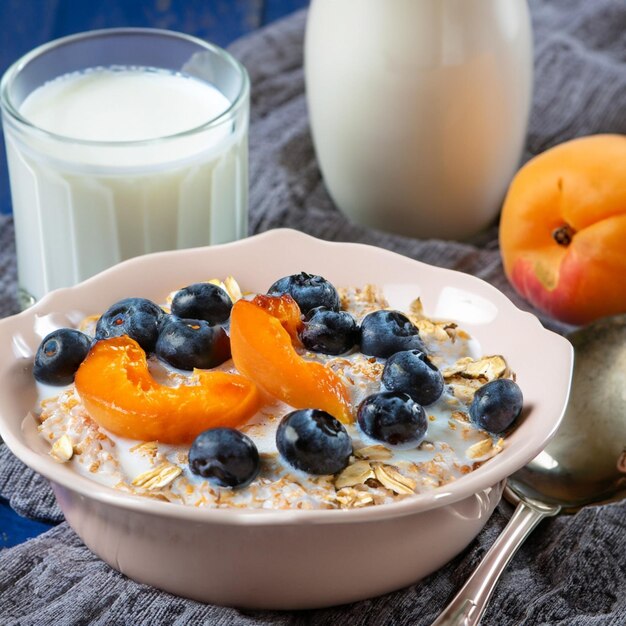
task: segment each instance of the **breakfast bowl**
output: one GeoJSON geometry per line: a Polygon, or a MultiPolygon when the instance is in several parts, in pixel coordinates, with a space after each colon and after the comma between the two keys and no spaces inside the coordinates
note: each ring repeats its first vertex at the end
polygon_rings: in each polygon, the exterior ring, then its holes
{"type": "Polygon", "coordinates": [[[424,264],[385,250],[360,244],[324,242],[295,231],[278,229],[234,243],[210,247],[151,254],[126,261],[74,287],[53,291],[31,308],[0,323],[0,435],[18,458],[49,480],[67,521],[91,550],[118,571],[135,580],[184,597],[215,604],[258,609],[303,609],[348,603],[406,587],[433,572],[462,551],[482,529],[500,499],[506,478],[536,456],[555,433],[567,404],[573,359],[571,346],[564,338],[543,328],[537,318],[516,308],[500,291],[473,276],[424,264]],[[174,289],[214,277],[234,276],[244,290],[263,294],[277,278],[302,271],[321,275],[336,285],[378,285],[391,307],[406,311],[418,297],[429,317],[456,321],[478,344],[483,354],[504,354],[524,395],[524,410],[514,430],[507,434],[501,452],[469,473],[442,486],[389,503],[353,509],[286,510],[199,508],[136,496],[99,483],[75,471],[70,463],[57,463],[50,455],[50,444],[39,435],[36,411],[40,394],[32,375],[33,358],[43,337],[55,328],[79,325],[84,318],[104,312],[113,302],[132,295],[160,302],[174,289]]]}

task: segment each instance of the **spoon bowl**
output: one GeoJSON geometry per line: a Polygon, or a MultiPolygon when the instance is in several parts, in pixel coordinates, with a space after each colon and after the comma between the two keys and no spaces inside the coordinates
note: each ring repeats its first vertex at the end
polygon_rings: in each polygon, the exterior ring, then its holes
{"type": "Polygon", "coordinates": [[[602,319],[571,333],[568,337],[574,348],[575,359],[570,399],[562,422],[554,438],[543,451],[524,467],[509,477],[504,496],[518,506],[506,527],[465,584],[432,626],[468,626],[478,624],[501,573],[526,538],[542,519],[562,513],[574,513],[584,506],[615,501],[626,497],[626,393],[623,382],[623,374],[626,369],[626,314],[602,319]]]}
{"type": "Polygon", "coordinates": [[[560,505],[564,512],[574,512],[586,504],[620,499],[626,495],[626,392],[624,388],[623,377],[626,370],[626,314],[602,319],[567,336],[575,349],[575,362],[570,399],[563,421],[553,441],[532,461],[509,479],[509,489],[519,497],[538,499],[546,503],[560,505]]]}

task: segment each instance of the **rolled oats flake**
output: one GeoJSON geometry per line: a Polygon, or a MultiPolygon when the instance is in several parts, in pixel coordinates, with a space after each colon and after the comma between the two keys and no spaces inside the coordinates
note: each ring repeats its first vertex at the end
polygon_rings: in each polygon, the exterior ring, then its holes
{"type": "Polygon", "coordinates": [[[383,486],[397,494],[410,494],[414,493],[416,485],[415,481],[403,475],[392,465],[386,465],[376,462],[373,466],[375,477],[383,486]]]}
{"type": "Polygon", "coordinates": [[[152,458],[157,455],[158,447],[158,442],[154,441],[140,443],[130,448],[130,452],[136,452],[142,455],[147,456],[152,458]]]}
{"type": "Polygon", "coordinates": [[[73,446],[73,442],[67,434],[64,434],[54,442],[50,451],[50,455],[56,462],[64,463],[70,460],[74,453],[73,446]]]}
{"type": "Polygon", "coordinates": [[[416,316],[424,316],[424,309],[423,304],[419,296],[410,303],[409,308],[410,313],[416,316]]]}
{"type": "Polygon", "coordinates": [[[445,324],[437,323],[424,318],[417,320],[416,325],[420,332],[420,334],[423,338],[427,338],[437,342],[447,342],[450,338],[445,329],[445,324]]]}
{"type": "Polygon", "coordinates": [[[339,474],[335,480],[335,486],[338,490],[344,487],[352,487],[356,485],[363,484],[369,479],[375,477],[375,474],[369,462],[365,461],[358,461],[347,467],[339,474]]]}
{"type": "Polygon", "coordinates": [[[388,460],[394,455],[390,449],[382,445],[378,444],[355,449],[354,454],[358,458],[370,460],[388,460]]]}
{"type": "Polygon", "coordinates": [[[487,437],[469,447],[466,452],[466,456],[471,459],[478,459],[484,457],[492,452],[493,448],[493,443],[491,438],[487,437]]]}
{"type": "Polygon", "coordinates": [[[338,491],[336,497],[337,502],[340,504],[341,508],[359,508],[374,504],[374,499],[372,495],[366,492],[359,491],[350,487],[346,487],[338,491]]]}
{"type": "Polygon", "coordinates": [[[469,416],[466,412],[462,411],[453,411],[451,414],[451,418],[458,421],[468,423],[469,421],[469,416]]]}
{"type": "Polygon", "coordinates": [[[163,488],[170,483],[182,473],[182,469],[176,465],[166,462],[136,476],[132,481],[132,485],[144,489],[151,490],[163,488]]]}

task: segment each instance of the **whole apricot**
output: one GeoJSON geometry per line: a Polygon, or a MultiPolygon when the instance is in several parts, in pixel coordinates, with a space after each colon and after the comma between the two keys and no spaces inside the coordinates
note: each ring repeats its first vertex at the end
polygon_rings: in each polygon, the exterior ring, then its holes
{"type": "Polygon", "coordinates": [[[594,135],[565,142],[535,157],[520,170],[512,181],[504,203],[500,225],[500,248],[506,275],[516,290],[533,305],[557,319],[572,324],[585,324],[597,318],[626,311],[626,137],[618,135],[594,135]]]}

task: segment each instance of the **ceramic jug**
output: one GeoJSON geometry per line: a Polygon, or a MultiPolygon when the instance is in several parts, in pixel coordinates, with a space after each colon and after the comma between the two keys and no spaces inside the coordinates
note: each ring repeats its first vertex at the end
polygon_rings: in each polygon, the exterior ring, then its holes
{"type": "Polygon", "coordinates": [[[532,37],[527,0],[311,0],[305,39],[305,71],[307,99],[314,145],[325,183],[336,205],[354,222],[419,238],[465,239],[494,222],[510,181],[520,163],[529,114],[532,86],[532,37]]]}

